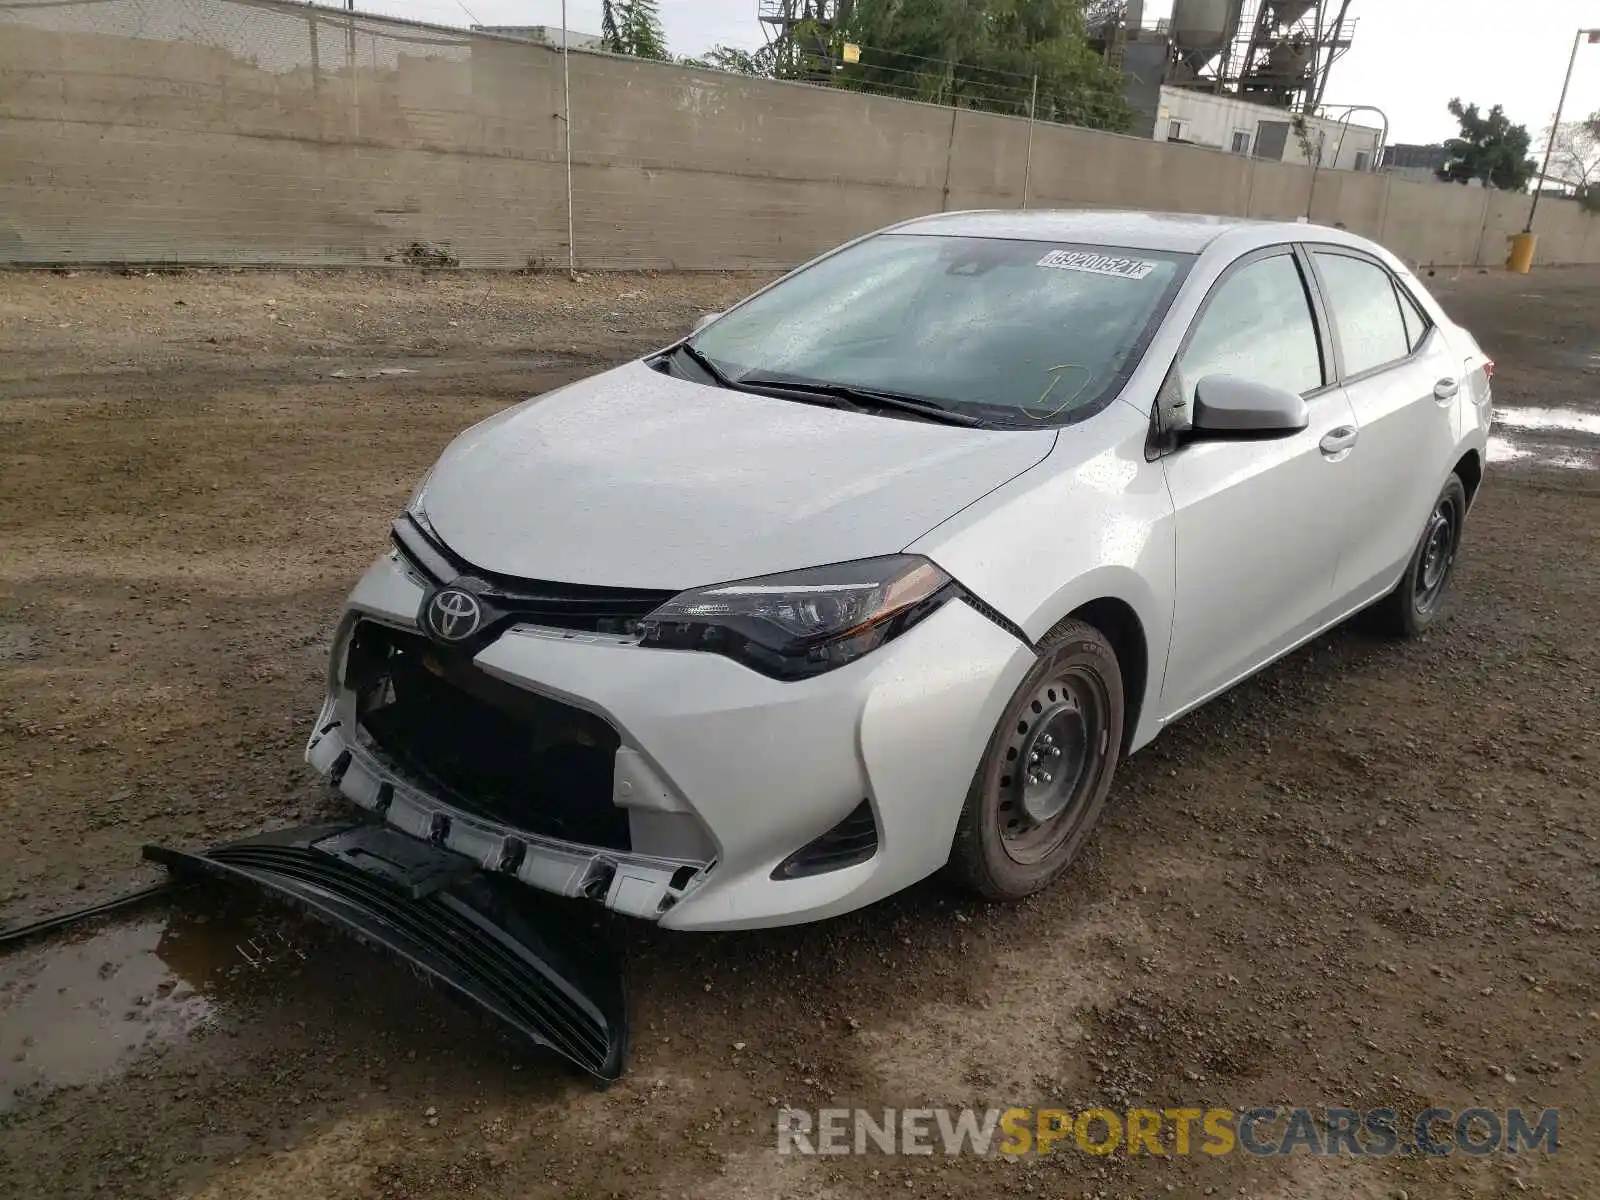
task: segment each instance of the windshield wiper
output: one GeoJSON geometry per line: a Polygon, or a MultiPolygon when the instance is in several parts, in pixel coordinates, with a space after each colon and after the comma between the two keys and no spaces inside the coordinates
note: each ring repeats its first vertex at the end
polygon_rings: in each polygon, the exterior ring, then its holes
{"type": "Polygon", "coordinates": [[[709,375],[718,386],[737,390],[737,385],[716,362],[695,347],[686,340],[678,345],[673,352],[681,352],[709,375]]]}
{"type": "Polygon", "coordinates": [[[907,413],[937,422],[965,427],[980,427],[986,423],[979,418],[950,408],[931,400],[895,392],[844,384],[801,381],[775,377],[744,375],[730,386],[754,389],[770,389],[832,398],[852,405],[860,409],[884,409],[907,413]]]}
{"type": "Polygon", "coordinates": [[[985,424],[980,418],[948,408],[934,401],[915,396],[846,384],[827,383],[746,374],[737,378],[729,376],[723,367],[685,340],[673,352],[681,352],[709,376],[718,386],[733,390],[785,394],[799,400],[861,410],[886,409],[906,413],[937,422],[965,427],[979,427],[985,424]]]}
{"type": "Polygon", "coordinates": [[[686,341],[673,348],[670,353],[682,352],[703,371],[720,387],[753,394],[778,395],[798,402],[836,408],[856,408],[855,404],[837,395],[804,386],[794,386],[787,383],[766,382],[757,387],[744,386],[743,381],[732,378],[713,360],[686,341]]]}

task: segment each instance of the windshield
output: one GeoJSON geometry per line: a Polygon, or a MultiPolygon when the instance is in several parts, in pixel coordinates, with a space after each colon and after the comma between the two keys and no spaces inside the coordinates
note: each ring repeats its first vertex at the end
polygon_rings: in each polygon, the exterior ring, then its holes
{"type": "Polygon", "coordinates": [[[734,381],[785,379],[887,391],[922,398],[1002,424],[1060,423],[1110,400],[1130,372],[1190,261],[1189,255],[1037,241],[884,233],[844,249],[741,305],[690,339],[690,345],[734,381]]]}

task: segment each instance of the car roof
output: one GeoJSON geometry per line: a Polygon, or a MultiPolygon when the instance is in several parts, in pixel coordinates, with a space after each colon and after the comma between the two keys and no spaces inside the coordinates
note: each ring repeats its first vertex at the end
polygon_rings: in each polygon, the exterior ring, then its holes
{"type": "Polygon", "coordinates": [[[1067,242],[1145,250],[1198,254],[1223,237],[1240,249],[1287,241],[1313,241],[1365,245],[1364,241],[1342,230],[1309,223],[1253,220],[1237,217],[1125,210],[977,210],[929,215],[891,227],[893,232],[934,235],[984,237],[1067,242]]]}

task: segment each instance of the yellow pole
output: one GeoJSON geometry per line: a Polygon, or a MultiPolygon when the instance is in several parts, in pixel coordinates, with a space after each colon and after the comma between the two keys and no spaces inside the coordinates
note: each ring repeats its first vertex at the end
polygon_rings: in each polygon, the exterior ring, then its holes
{"type": "Polygon", "coordinates": [[[1530,272],[1538,235],[1528,232],[1511,235],[1507,266],[1508,271],[1520,274],[1526,274],[1530,272]]]}
{"type": "Polygon", "coordinates": [[[1600,42],[1600,29],[1579,29],[1575,33],[1555,115],[1550,130],[1539,174],[1534,181],[1534,190],[1526,224],[1522,233],[1512,237],[1507,262],[1508,270],[1522,275],[1530,272],[1537,237],[1533,232],[1534,221],[1547,175],[1580,42],[1586,38],[1591,43],[1600,42]]]}

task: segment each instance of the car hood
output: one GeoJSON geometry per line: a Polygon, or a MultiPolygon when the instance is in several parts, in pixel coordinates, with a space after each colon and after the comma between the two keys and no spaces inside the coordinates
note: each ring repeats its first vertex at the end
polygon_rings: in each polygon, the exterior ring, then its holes
{"type": "Polygon", "coordinates": [[[462,433],[444,452],[423,489],[420,505],[435,532],[451,550],[482,570],[525,578],[620,587],[675,589],[896,552],[974,500],[1040,462],[1053,446],[1052,430],[990,431],[839,410],[681,381],[636,361],[509,409],[462,433]]]}

